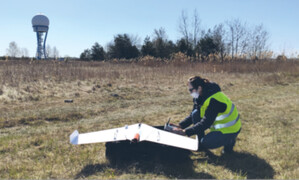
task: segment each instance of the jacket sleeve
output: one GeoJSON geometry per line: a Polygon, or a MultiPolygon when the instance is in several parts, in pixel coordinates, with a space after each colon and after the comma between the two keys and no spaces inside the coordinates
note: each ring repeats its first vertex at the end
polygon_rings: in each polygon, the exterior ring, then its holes
{"type": "Polygon", "coordinates": [[[183,120],[179,123],[179,126],[183,129],[184,129],[192,124],[192,115],[191,114],[188,116],[183,120]]]}
{"type": "MultiPolygon", "coordinates": [[[[192,118],[192,114],[193,110],[197,107],[196,106],[194,103],[192,111],[189,116],[188,116],[183,120],[179,123],[179,126],[183,129],[187,128],[189,126],[193,123],[192,118]]],[[[195,101],[193,98],[193,103],[195,101]]]]}
{"type": "Polygon", "coordinates": [[[213,98],[210,101],[210,103],[206,110],[205,115],[199,122],[194,125],[190,127],[185,129],[185,132],[187,136],[191,136],[200,132],[202,132],[209,128],[214,122],[217,116],[217,114],[225,111],[227,106],[226,105],[225,103],[220,102],[213,98]]]}

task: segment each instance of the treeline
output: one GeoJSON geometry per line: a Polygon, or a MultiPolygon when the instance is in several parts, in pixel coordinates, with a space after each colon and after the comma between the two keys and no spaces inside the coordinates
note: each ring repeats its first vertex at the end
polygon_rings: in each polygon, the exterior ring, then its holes
{"type": "Polygon", "coordinates": [[[269,42],[269,33],[262,24],[256,25],[250,27],[244,22],[238,19],[226,21],[206,30],[202,28],[199,16],[195,9],[193,15],[190,19],[185,11],[183,11],[179,19],[178,32],[181,36],[177,41],[169,40],[166,32],[164,28],[155,29],[152,36],[147,36],[144,40],[142,44],[138,43],[136,36],[131,36],[128,34],[119,34],[114,37],[113,41],[104,48],[97,42],[89,49],[84,50],[80,56],[80,60],[100,60],[98,61],[113,59],[129,59],[147,56],[170,59],[175,53],[181,53],[195,60],[202,61],[217,60],[221,61],[237,59],[261,59],[270,58],[274,55],[269,49],[268,40],[269,42]]]}
{"type": "MultiPolygon", "coordinates": [[[[0,60],[12,59],[19,60],[25,59],[23,60],[30,59],[34,59],[36,58],[29,57],[29,53],[27,48],[23,48],[19,47],[15,41],[11,41],[13,42],[10,42],[8,48],[6,49],[7,55],[8,56],[0,56],[0,60]]],[[[60,58],[58,49],[57,49],[55,45],[53,48],[48,44],[46,47],[46,55],[48,58],[49,59],[56,59],[60,58]]]]}

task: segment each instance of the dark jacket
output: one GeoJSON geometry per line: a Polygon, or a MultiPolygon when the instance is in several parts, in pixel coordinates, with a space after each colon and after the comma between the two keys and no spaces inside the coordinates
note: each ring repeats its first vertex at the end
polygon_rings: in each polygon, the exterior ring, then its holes
{"type": "MultiPolygon", "coordinates": [[[[196,134],[202,133],[211,126],[214,122],[216,118],[218,113],[224,112],[226,109],[226,104],[218,101],[216,99],[212,98],[209,105],[206,110],[205,115],[203,118],[196,119],[192,118],[192,113],[178,124],[185,130],[186,135],[190,136],[196,134]],[[193,123],[194,125],[188,128],[186,128],[192,124],[193,123]]],[[[200,113],[200,109],[203,104],[205,100],[214,94],[221,91],[221,90],[218,84],[214,83],[210,82],[212,83],[208,83],[203,87],[202,96],[200,96],[196,99],[193,99],[193,103],[194,103],[192,112],[196,109],[198,110],[198,113],[200,113]]]]}

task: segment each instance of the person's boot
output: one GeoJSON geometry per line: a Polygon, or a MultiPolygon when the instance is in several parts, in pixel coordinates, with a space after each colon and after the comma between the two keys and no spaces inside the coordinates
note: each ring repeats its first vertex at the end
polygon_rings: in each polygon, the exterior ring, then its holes
{"type": "Polygon", "coordinates": [[[234,139],[232,140],[231,141],[228,145],[224,146],[224,147],[221,153],[224,154],[231,154],[235,151],[233,151],[234,144],[235,146],[236,140],[234,139]]]}

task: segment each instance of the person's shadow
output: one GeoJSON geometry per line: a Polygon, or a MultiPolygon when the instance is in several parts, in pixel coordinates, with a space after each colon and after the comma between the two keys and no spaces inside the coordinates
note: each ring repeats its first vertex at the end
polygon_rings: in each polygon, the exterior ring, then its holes
{"type": "Polygon", "coordinates": [[[275,174],[275,172],[271,165],[263,159],[254,154],[251,154],[247,152],[234,152],[230,154],[226,154],[221,156],[217,156],[215,155],[211,152],[207,150],[206,152],[207,158],[198,158],[197,160],[198,162],[207,161],[208,163],[218,165],[230,170],[236,173],[241,173],[241,175],[245,176],[249,179],[273,179],[275,174]]]}
{"type": "Polygon", "coordinates": [[[190,157],[191,152],[189,151],[171,147],[147,142],[141,142],[136,144],[132,144],[126,141],[121,143],[106,143],[106,157],[109,161],[109,163],[99,164],[90,164],[85,166],[74,178],[85,178],[90,176],[95,175],[99,172],[103,172],[108,169],[113,169],[114,176],[115,175],[129,174],[140,173],[144,174],[149,173],[159,175],[163,175],[168,178],[189,179],[216,179],[212,175],[202,172],[199,173],[195,171],[194,161],[190,157]]]}

